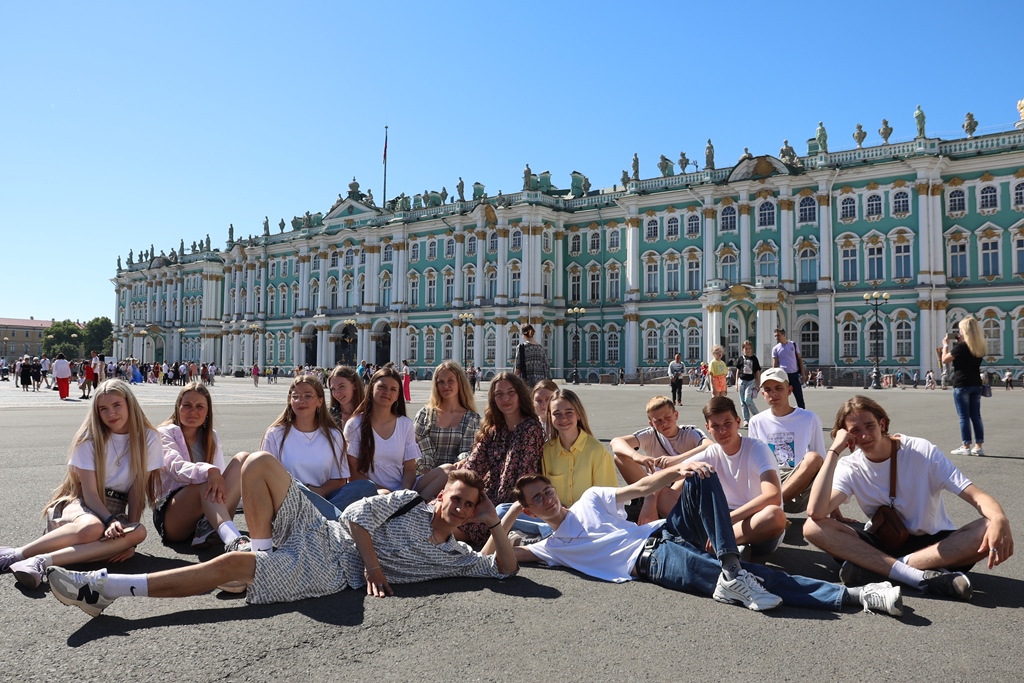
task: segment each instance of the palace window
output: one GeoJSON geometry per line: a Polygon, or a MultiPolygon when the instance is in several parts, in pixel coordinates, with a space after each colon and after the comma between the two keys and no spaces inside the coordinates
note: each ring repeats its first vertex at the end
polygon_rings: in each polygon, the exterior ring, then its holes
{"type": "Polygon", "coordinates": [[[893,209],[894,213],[901,214],[909,213],[909,194],[904,191],[898,191],[893,196],[893,209]]]}
{"type": "Polygon", "coordinates": [[[542,234],[542,250],[545,252],[550,252],[552,248],[551,237],[551,233],[545,230],[542,234]]]}
{"type": "Polygon", "coordinates": [[[882,200],[880,195],[876,194],[868,195],[867,202],[867,216],[872,217],[882,217],[882,200]]]}
{"type": "MultiPolygon", "coordinates": [[[[345,267],[352,267],[354,264],[354,252],[352,249],[348,249],[345,253],[344,262],[345,267]]],[[[417,254],[418,257],[418,251],[417,254]]]]}
{"type": "Polygon", "coordinates": [[[980,242],[981,258],[981,276],[998,276],[1000,273],[1000,241],[997,239],[980,242]]]}
{"type": "Polygon", "coordinates": [[[700,217],[696,214],[692,214],[687,217],[687,227],[686,229],[687,237],[691,238],[695,238],[699,236],[701,231],[700,226],[700,217]]]}
{"type": "Polygon", "coordinates": [[[436,284],[437,286],[436,276],[432,273],[427,274],[426,304],[428,307],[435,306],[437,302],[436,295],[436,284]]]}
{"type": "Polygon", "coordinates": [[[842,356],[846,358],[859,358],[860,354],[859,349],[859,333],[856,323],[848,322],[842,325],[841,332],[842,356]]]}
{"type": "Polygon", "coordinates": [[[678,293],[680,290],[680,264],[678,259],[667,263],[665,268],[666,274],[666,291],[673,293],[678,293]]]}
{"type": "Polygon", "coordinates": [[[766,201],[759,206],[758,211],[758,227],[771,227],[775,225],[775,204],[766,201]]]}
{"type": "Polygon", "coordinates": [[[419,337],[414,330],[409,335],[409,361],[414,364],[418,361],[418,355],[419,337]]]}
{"type": "Polygon", "coordinates": [[[895,328],[895,340],[896,346],[895,355],[898,357],[909,357],[913,355],[913,333],[911,324],[905,320],[901,320],[896,323],[895,328]]]}
{"type": "Polygon", "coordinates": [[[521,251],[522,247],[523,237],[523,233],[517,229],[512,231],[511,236],[511,245],[510,247],[511,251],[521,251]]]}
{"type": "Polygon", "coordinates": [[[1014,188],[1013,197],[1014,195],[1014,206],[1019,207],[1024,206],[1024,183],[1018,183],[1014,188]]]}
{"type": "Polygon", "coordinates": [[[600,234],[597,230],[590,232],[589,245],[589,250],[592,254],[600,251],[600,234]]]}
{"type": "Polygon", "coordinates": [[[956,279],[965,278],[969,277],[967,255],[967,241],[949,242],[949,265],[950,277],[956,279]]]}
{"type": "Polygon", "coordinates": [[[392,301],[391,279],[385,275],[381,282],[381,305],[386,308],[390,308],[392,301]]]}
{"type": "Polygon", "coordinates": [[[452,304],[454,296],[454,274],[450,272],[446,272],[443,277],[444,277],[443,288],[444,286],[444,303],[449,306],[452,304]]]}
{"type": "Polygon", "coordinates": [[[1024,274],[1024,237],[1016,237],[1014,240],[1014,252],[1015,274],[1021,275],[1024,274]]]}
{"type": "Polygon", "coordinates": [[[621,276],[620,272],[617,268],[616,270],[610,270],[608,274],[608,295],[610,300],[617,300],[621,299],[621,276]]]}
{"type": "Polygon", "coordinates": [[[799,201],[798,214],[798,222],[803,223],[812,223],[817,221],[817,205],[816,200],[812,197],[804,197],[799,201]]]}
{"type": "Polygon", "coordinates": [[[998,358],[1002,356],[1001,345],[1001,328],[998,320],[994,318],[986,318],[981,324],[983,336],[986,343],[988,355],[997,357],[998,358]]]}
{"type": "Polygon", "coordinates": [[[477,252],[477,245],[478,241],[475,235],[471,234],[466,237],[466,256],[475,256],[477,252]]]}
{"type": "Polygon", "coordinates": [[[597,364],[600,360],[600,339],[598,333],[590,333],[588,336],[588,352],[587,361],[593,363],[597,364]]]}
{"type": "Polygon", "coordinates": [[[608,232],[608,249],[611,251],[617,251],[620,247],[620,234],[618,229],[615,229],[608,232]]]}
{"type": "Polygon", "coordinates": [[[727,206],[722,209],[720,216],[720,231],[732,231],[736,230],[737,224],[737,215],[736,208],[732,206],[727,206]]]}
{"type": "Polygon", "coordinates": [[[569,298],[572,303],[577,304],[580,302],[581,296],[581,275],[579,271],[572,271],[570,274],[570,287],[569,298]]]}
{"type": "Polygon", "coordinates": [[[757,274],[764,277],[771,277],[777,275],[777,260],[776,255],[772,252],[762,252],[757,259],[757,274]]]}
{"type": "Polygon", "coordinates": [[[645,360],[648,362],[657,362],[658,358],[658,335],[656,330],[650,329],[645,332],[644,338],[645,344],[645,360]]]}
{"type": "Polygon", "coordinates": [[[866,252],[867,280],[872,281],[880,281],[884,279],[884,247],[880,244],[868,245],[866,252]]]}
{"type": "Polygon", "coordinates": [[[648,241],[657,241],[659,234],[659,222],[655,217],[646,221],[646,226],[645,239],[648,241]]]}
{"type": "Polygon", "coordinates": [[[908,242],[894,245],[894,271],[896,279],[910,279],[913,275],[911,268],[911,246],[908,242]]]}
{"type": "Polygon", "coordinates": [[[996,188],[992,186],[988,186],[981,189],[980,194],[980,200],[979,205],[980,209],[994,209],[998,208],[998,193],[996,188]]]}
{"type": "Polygon", "coordinates": [[[842,199],[840,207],[841,209],[840,214],[840,218],[843,219],[851,220],[856,218],[856,199],[849,197],[842,199]]]}
{"type": "Polygon", "coordinates": [[[807,247],[800,250],[797,260],[798,264],[799,283],[816,283],[818,279],[818,265],[817,252],[811,248],[807,247]]]}
{"type": "Polygon", "coordinates": [[[488,234],[488,243],[487,248],[489,253],[496,253],[498,249],[498,237],[496,232],[493,231],[488,234]]]}
{"type": "Polygon", "coordinates": [[[456,244],[454,238],[447,238],[445,241],[445,258],[449,260],[454,259],[455,257],[456,244]]]}
{"type": "Polygon", "coordinates": [[[721,257],[720,264],[721,278],[729,282],[738,282],[738,264],[736,256],[731,254],[727,254],[721,257]]]}
{"type": "Polygon", "coordinates": [[[800,349],[804,358],[811,359],[815,359],[819,358],[819,326],[817,322],[813,321],[805,321],[800,328],[800,349]]]}
{"type": "MultiPolygon", "coordinates": [[[[607,363],[611,365],[615,365],[619,363],[619,334],[613,331],[608,333],[607,338],[607,347],[606,351],[607,363]]],[[[1021,330],[1024,330],[1024,326],[1022,326],[1021,330]]]]}
{"type": "MultiPolygon", "coordinates": [[[[413,242],[410,248],[410,262],[417,262],[420,257],[420,244],[417,242],[413,242]]],[[[348,263],[345,264],[349,265],[348,263]]],[[[346,259],[347,262],[347,256],[346,259]]]]}
{"type": "Polygon", "coordinates": [[[410,307],[417,308],[420,304],[420,285],[418,279],[412,279],[410,282],[410,307]]]}
{"type": "Polygon", "coordinates": [[[447,333],[442,336],[442,360],[452,360],[453,344],[453,334],[447,333]]]}
{"type": "Polygon", "coordinates": [[[859,280],[858,275],[858,265],[857,250],[853,247],[841,249],[841,273],[843,282],[856,282],[859,280]]]}
{"type": "Polygon", "coordinates": [[[1016,355],[1024,355],[1024,319],[1017,320],[1016,331],[1016,355]]]}
{"type": "Polygon", "coordinates": [[[956,189],[950,192],[947,199],[948,205],[948,213],[965,212],[965,194],[963,190],[956,189]]]}
{"type": "Polygon", "coordinates": [[[646,263],[646,282],[645,293],[650,295],[653,294],[657,294],[659,289],[659,267],[657,263],[646,263]]]}
{"type": "Polygon", "coordinates": [[[487,296],[485,298],[493,301],[496,297],[497,274],[495,270],[491,270],[486,273],[487,296]]]}
{"type": "Polygon", "coordinates": [[[679,237],[679,219],[673,215],[666,221],[666,238],[671,239],[675,239],[679,237]]]}
{"type": "Polygon", "coordinates": [[[601,290],[600,272],[590,272],[588,277],[589,279],[589,289],[590,295],[589,297],[592,302],[596,302],[600,300],[601,296],[600,290],[601,290]]]}
{"type": "Polygon", "coordinates": [[[470,272],[465,275],[465,301],[472,302],[475,298],[475,290],[476,280],[475,273],[470,272]]]}
{"type": "Polygon", "coordinates": [[[689,361],[698,361],[701,357],[701,333],[699,328],[691,327],[686,331],[686,359],[689,361]]]}
{"type": "Polygon", "coordinates": [[[678,330],[674,328],[670,328],[665,335],[666,357],[667,359],[672,360],[677,353],[680,353],[680,336],[678,330]]]}
{"type": "Polygon", "coordinates": [[[701,272],[701,264],[699,260],[687,260],[687,291],[694,292],[702,290],[703,286],[701,272]]]}
{"type": "Polygon", "coordinates": [[[485,334],[485,359],[488,363],[493,365],[496,357],[496,336],[494,330],[488,330],[485,334]]]}
{"type": "Polygon", "coordinates": [[[337,251],[332,251],[330,255],[330,268],[337,268],[339,260],[337,251]]]}
{"type": "Polygon", "coordinates": [[[432,239],[427,242],[427,260],[431,261],[437,259],[437,240],[432,239]]]}
{"type": "Polygon", "coordinates": [[[521,297],[521,272],[517,270],[510,271],[510,299],[517,302],[521,297]]]}
{"type": "Polygon", "coordinates": [[[382,263],[392,263],[393,259],[394,247],[389,243],[383,246],[382,251],[382,263]]]}
{"type": "Polygon", "coordinates": [[[424,337],[424,360],[428,365],[432,365],[435,360],[435,336],[432,331],[426,333],[424,337]]]}
{"type": "Polygon", "coordinates": [[[570,238],[570,246],[569,251],[571,255],[575,256],[580,254],[581,250],[581,236],[578,234],[572,234],[570,238]]]}

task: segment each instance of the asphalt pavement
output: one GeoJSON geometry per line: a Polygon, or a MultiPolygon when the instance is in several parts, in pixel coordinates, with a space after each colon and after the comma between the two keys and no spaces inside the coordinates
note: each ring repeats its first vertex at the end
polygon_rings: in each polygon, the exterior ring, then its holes
{"type": "MultiPolygon", "coordinates": [[[[333,596],[280,605],[248,606],[238,597],[214,593],[183,599],[119,599],[98,619],[56,602],[46,587],[24,592],[9,574],[0,577],[0,612],[3,616],[0,679],[17,681],[114,680],[128,681],[409,680],[413,679],[507,681],[716,680],[942,681],[1018,679],[1024,658],[1021,646],[1024,599],[1024,558],[1014,557],[992,571],[981,567],[971,574],[975,592],[970,604],[939,599],[906,590],[902,619],[847,610],[829,614],[784,606],[763,614],[638,582],[616,585],[592,580],[567,570],[527,566],[509,581],[445,580],[395,587],[396,597],[379,600],[352,589],[333,596]]],[[[0,382],[0,545],[22,545],[42,532],[41,510],[64,473],[70,439],[87,412],[89,401],[59,401],[55,392],[26,393],[0,382]]],[[[1020,423],[1024,393],[999,390],[983,403],[987,457],[953,457],[964,473],[1003,505],[1021,544],[1024,530],[1024,438],[1020,423]]],[[[805,391],[808,408],[820,414],[827,431],[841,402],[855,393],[870,393],[891,413],[894,431],[927,438],[947,452],[958,444],[958,425],[951,391],[814,389],[805,391]]],[[[287,384],[253,387],[251,380],[221,379],[213,389],[215,422],[226,453],[257,449],[264,430],[284,407],[287,384]]],[[[598,437],[604,440],[645,426],[644,403],[667,386],[582,386],[578,388],[598,437]]],[[[796,515],[783,545],[768,564],[820,579],[838,580],[836,563],[801,539],[802,516],[796,515]]],[[[211,558],[216,551],[189,552],[165,547],[152,533],[135,557],[116,571],[148,572],[211,558]]],[[[177,388],[145,385],[135,388],[150,420],[157,424],[170,414],[177,388]]],[[[699,408],[710,396],[686,388],[680,422],[701,423],[699,408]]],[[[946,496],[947,509],[958,524],[970,522],[978,514],[958,498],[946,496]]],[[[421,406],[429,391],[427,382],[415,382],[410,416],[421,406]]],[[[863,517],[853,504],[845,506],[847,515],[863,517]]]]}

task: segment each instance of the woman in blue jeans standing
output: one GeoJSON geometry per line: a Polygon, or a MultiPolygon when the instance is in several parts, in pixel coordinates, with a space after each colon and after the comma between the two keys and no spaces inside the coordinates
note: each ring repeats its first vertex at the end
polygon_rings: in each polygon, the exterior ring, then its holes
{"type": "Polygon", "coordinates": [[[958,323],[959,339],[951,339],[952,335],[947,335],[942,344],[942,363],[952,363],[953,373],[954,401],[960,422],[961,446],[951,451],[951,455],[984,455],[984,430],[980,408],[982,387],[981,370],[981,362],[987,348],[979,322],[972,316],[967,316],[958,323]],[[972,425],[974,433],[972,448],[972,425]]]}

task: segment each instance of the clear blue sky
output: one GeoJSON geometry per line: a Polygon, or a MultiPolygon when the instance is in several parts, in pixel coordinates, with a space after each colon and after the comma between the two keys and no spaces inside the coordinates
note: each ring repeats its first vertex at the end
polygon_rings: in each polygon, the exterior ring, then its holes
{"type": "Polygon", "coordinates": [[[265,214],[273,224],[306,212],[326,211],[354,175],[381,203],[383,126],[389,125],[388,195],[408,194],[481,181],[491,195],[520,189],[523,165],[552,172],[557,187],[568,187],[572,169],[588,174],[595,188],[612,186],[638,151],[642,177],[654,177],[659,154],[702,160],[706,139],[714,139],[719,167],[733,164],[744,149],[776,155],[784,137],[802,154],[820,119],[826,123],[831,150],[853,147],[854,124],[863,123],[873,145],[883,116],[895,129],[892,142],[913,137],[913,108],[924,106],[929,136],[958,137],[965,112],[974,112],[982,132],[1012,127],[1024,88],[1019,57],[1024,4],[1019,1],[884,3],[625,3],[198,2],[156,3],[8,2],[0,11],[0,225],[4,246],[0,280],[0,317],[88,318],[113,314],[116,257],[154,245],[157,252],[209,235],[222,248],[231,222],[239,237],[260,233],[265,214]]]}

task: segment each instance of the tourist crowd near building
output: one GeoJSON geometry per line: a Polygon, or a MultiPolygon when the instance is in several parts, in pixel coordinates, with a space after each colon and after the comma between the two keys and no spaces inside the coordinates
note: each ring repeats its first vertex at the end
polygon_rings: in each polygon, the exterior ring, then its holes
{"type": "Polygon", "coordinates": [[[802,157],[785,140],[778,156],[745,154],[734,165],[716,164],[714,145],[708,140],[703,163],[661,156],[655,177],[642,177],[637,155],[614,187],[593,190],[586,175],[573,171],[568,189],[556,189],[550,173],[524,169],[521,190],[492,196],[477,182],[468,193],[461,177],[453,187],[390,199],[380,207],[355,179],[327,212],[308,213],[241,237],[231,226],[224,249],[212,248],[210,237],[163,252],[152,247],[117,263],[114,355],[148,362],[177,358],[218,364],[225,372],[276,366],[402,362],[421,371],[449,358],[481,369],[484,378],[513,366],[522,327],[532,325],[556,376],[567,377],[576,363],[585,381],[665,367],[678,352],[687,365],[712,358],[712,347],[722,344],[727,359],[739,358],[743,340],[751,340],[757,357],[771,358],[775,329],[784,328],[809,368],[830,367],[834,376],[880,365],[940,373],[935,350],[960,319],[971,313],[980,320],[987,348],[985,368],[1018,376],[1024,356],[1024,306],[1019,295],[1024,268],[1024,102],[1018,129],[977,135],[978,122],[968,113],[960,139],[929,137],[920,107],[903,130],[885,120],[872,142],[860,124],[852,135],[856,148],[830,153],[827,129],[821,123],[802,157]]]}

